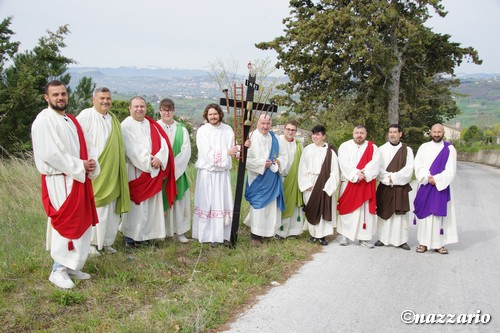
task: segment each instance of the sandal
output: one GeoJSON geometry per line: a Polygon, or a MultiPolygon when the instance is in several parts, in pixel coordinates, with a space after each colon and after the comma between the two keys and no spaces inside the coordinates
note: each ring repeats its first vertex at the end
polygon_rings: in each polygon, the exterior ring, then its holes
{"type": "Polygon", "coordinates": [[[447,254],[448,254],[448,250],[446,248],[442,247],[438,249],[435,249],[434,251],[444,255],[447,254]]]}
{"type": "Polygon", "coordinates": [[[416,249],[416,252],[419,253],[423,253],[427,251],[427,247],[423,245],[419,245],[416,249]]]}

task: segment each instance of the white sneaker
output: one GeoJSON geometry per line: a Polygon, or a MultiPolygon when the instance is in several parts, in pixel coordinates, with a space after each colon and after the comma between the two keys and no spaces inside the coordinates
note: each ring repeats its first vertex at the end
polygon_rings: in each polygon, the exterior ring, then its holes
{"type": "Polygon", "coordinates": [[[105,246],[103,247],[105,251],[105,252],[109,254],[113,254],[117,253],[117,249],[116,251],[113,247],[109,246],[105,246]]]}
{"type": "Polygon", "coordinates": [[[189,241],[185,236],[184,234],[180,234],[182,235],[177,235],[177,238],[179,242],[184,243],[188,243],[189,241]]]}
{"type": "Polygon", "coordinates": [[[90,274],[83,272],[79,270],[73,270],[69,268],[66,268],[67,273],[69,276],[74,278],[78,280],[83,280],[90,279],[90,274]]]}
{"type": "Polygon", "coordinates": [[[92,245],[90,246],[89,255],[91,257],[96,257],[101,255],[96,246],[92,245]]]}
{"type": "Polygon", "coordinates": [[[364,240],[360,240],[359,242],[361,246],[365,247],[366,248],[373,249],[374,247],[375,246],[368,241],[364,240]]]}
{"type": "Polygon", "coordinates": [[[52,271],[49,277],[49,281],[51,282],[55,285],[60,288],[66,289],[70,289],[74,287],[74,283],[73,282],[70,278],[67,272],[65,267],[60,267],[53,271],[52,271]]]}
{"type": "Polygon", "coordinates": [[[341,236],[339,243],[341,246],[345,246],[349,245],[349,239],[346,237],[342,235],[341,236]]]}

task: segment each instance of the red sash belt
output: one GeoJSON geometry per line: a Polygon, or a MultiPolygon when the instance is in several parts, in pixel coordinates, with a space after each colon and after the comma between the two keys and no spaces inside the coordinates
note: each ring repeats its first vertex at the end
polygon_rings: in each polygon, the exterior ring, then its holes
{"type": "MultiPolygon", "coordinates": [[[[62,236],[69,239],[68,248],[70,251],[74,249],[73,239],[78,239],[87,231],[89,227],[97,224],[98,220],[91,181],[86,174],[84,183],[73,180],[72,190],[64,202],[58,210],[54,208],[50,200],[46,183],[46,175],[42,174],[41,179],[42,200],[46,214],[51,218],[51,223],[54,229],[62,236]]],[[[73,115],[66,114],[72,120],[76,127],[80,145],[80,159],[84,160],[88,160],[88,153],[82,128],[73,115]]]]}

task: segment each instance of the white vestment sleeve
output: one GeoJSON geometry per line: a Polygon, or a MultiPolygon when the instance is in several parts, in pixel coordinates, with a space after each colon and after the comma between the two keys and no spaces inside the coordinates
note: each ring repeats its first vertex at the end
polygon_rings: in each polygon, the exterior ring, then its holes
{"type": "Polygon", "coordinates": [[[330,176],[325,185],[323,189],[329,196],[332,196],[337,189],[340,181],[340,177],[338,163],[338,158],[335,152],[332,149],[331,165],[331,169],[330,176]]]}
{"type": "Polygon", "coordinates": [[[456,174],[456,166],[457,156],[455,148],[451,144],[449,147],[450,153],[444,170],[440,173],[433,176],[436,183],[436,187],[440,192],[450,185],[454,178],[456,174]]]}
{"type": "Polygon", "coordinates": [[[76,135],[76,129],[73,123],[64,124],[65,120],[61,121],[56,117],[62,117],[59,115],[50,115],[49,112],[56,112],[51,110],[46,110],[47,116],[37,117],[32,127],[32,135],[33,149],[36,153],[35,157],[35,161],[41,163],[42,166],[36,165],[40,172],[48,175],[62,173],[82,183],[84,182],[86,173],[83,162],[80,158],[71,155],[70,150],[60,138],[57,132],[66,132],[63,126],[73,126],[76,135]]]}

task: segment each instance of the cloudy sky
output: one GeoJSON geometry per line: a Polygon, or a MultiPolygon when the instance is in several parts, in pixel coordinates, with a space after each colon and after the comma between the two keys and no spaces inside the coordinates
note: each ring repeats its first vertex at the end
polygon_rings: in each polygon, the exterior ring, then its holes
{"type": "MultiPolygon", "coordinates": [[[[255,0],[251,1],[231,0],[144,0],[140,1],[124,0],[0,0],[0,20],[13,15],[11,28],[15,33],[13,40],[20,41],[22,50],[34,48],[39,37],[44,36],[47,30],[56,31],[59,26],[68,24],[71,32],[66,39],[67,48],[62,53],[76,60],[79,66],[112,67],[127,66],[150,66],[170,68],[205,69],[217,59],[233,59],[245,66],[248,60],[269,58],[274,61],[277,55],[272,51],[262,51],[255,48],[254,43],[271,40],[283,33],[282,19],[289,15],[288,0],[255,0]]],[[[444,4],[449,13],[446,18],[432,19],[429,24],[436,32],[451,34],[452,41],[476,48],[483,60],[482,66],[464,64],[457,69],[456,73],[500,73],[500,19],[500,0],[444,0],[444,4]]]]}

